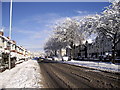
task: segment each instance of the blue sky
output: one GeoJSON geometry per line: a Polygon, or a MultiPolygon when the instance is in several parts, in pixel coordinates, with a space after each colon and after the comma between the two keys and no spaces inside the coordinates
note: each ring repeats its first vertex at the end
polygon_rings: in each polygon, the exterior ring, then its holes
{"type": "MultiPolygon", "coordinates": [[[[47,39],[52,32],[51,26],[55,24],[56,20],[63,19],[61,18],[69,17],[84,16],[98,13],[98,14],[103,11],[104,7],[108,6],[111,3],[105,2],[67,2],[13,2],[13,15],[12,32],[12,39],[16,41],[19,45],[21,45],[29,50],[34,51],[42,51],[43,49],[44,44],[47,39]]],[[[8,36],[9,28],[9,2],[3,2],[2,5],[2,25],[5,29],[5,36],[8,36]]]]}

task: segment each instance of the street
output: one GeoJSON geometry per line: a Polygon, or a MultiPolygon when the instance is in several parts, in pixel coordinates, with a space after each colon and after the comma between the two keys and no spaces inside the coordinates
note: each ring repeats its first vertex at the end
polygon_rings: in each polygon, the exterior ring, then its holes
{"type": "Polygon", "coordinates": [[[82,88],[89,88],[93,90],[98,88],[115,89],[120,89],[120,27],[120,0],[67,0],[60,1],[46,0],[44,3],[44,0],[0,0],[0,90],[3,90],[7,88],[35,88],[39,89],[44,88],[44,89],[57,88],[67,89],[82,88]]]}
{"type": "Polygon", "coordinates": [[[42,75],[44,78],[44,79],[43,83],[45,88],[120,88],[120,78],[119,80],[120,75],[118,74],[111,73],[105,72],[100,71],[88,68],[76,66],[62,63],[54,62],[53,61],[43,60],[44,61],[40,62],[39,63],[41,69],[42,75]]]}

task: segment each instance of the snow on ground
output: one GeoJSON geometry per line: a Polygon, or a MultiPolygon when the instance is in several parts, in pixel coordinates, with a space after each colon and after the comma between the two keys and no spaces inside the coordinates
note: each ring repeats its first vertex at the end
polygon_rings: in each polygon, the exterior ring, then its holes
{"type": "Polygon", "coordinates": [[[86,67],[97,69],[111,72],[120,72],[120,67],[119,69],[120,65],[120,64],[113,64],[110,62],[100,62],[86,61],[78,61],[73,60],[69,61],[64,61],[64,63],[73,64],[74,65],[86,67]]]}
{"type": "Polygon", "coordinates": [[[1,73],[0,74],[0,88],[39,88],[43,87],[42,82],[42,76],[40,70],[39,63],[38,65],[37,61],[33,60],[27,60],[29,61],[24,61],[24,62],[15,66],[15,68],[10,69],[12,70],[7,70],[1,73]]]}

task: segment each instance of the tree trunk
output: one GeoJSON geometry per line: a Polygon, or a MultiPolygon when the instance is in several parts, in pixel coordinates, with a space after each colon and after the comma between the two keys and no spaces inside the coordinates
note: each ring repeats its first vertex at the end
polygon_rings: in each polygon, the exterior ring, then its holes
{"type": "Polygon", "coordinates": [[[117,32],[114,36],[113,42],[112,53],[112,63],[115,63],[115,50],[116,44],[115,43],[117,32]]]}
{"type": "Polygon", "coordinates": [[[112,63],[115,63],[115,46],[113,46],[112,49],[112,63]]]}
{"type": "Polygon", "coordinates": [[[70,55],[71,59],[73,59],[74,49],[73,51],[74,48],[73,43],[72,41],[70,46],[71,46],[70,54],[72,55],[70,55]]]}
{"type": "Polygon", "coordinates": [[[87,58],[87,46],[85,46],[85,58],[87,58]]]}
{"type": "Polygon", "coordinates": [[[71,55],[73,60],[75,57],[75,45],[73,45],[71,51],[71,55]]]}
{"type": "Polygon", "coordinates": [[[63,62],[62,52],[61,48],[60,50],[59,48],[59,55],[63,62]]]}
{"type": "Polygon", "coordinates": [[[57,56],[57,52],[56,49],[54,55],[57,56]]]}

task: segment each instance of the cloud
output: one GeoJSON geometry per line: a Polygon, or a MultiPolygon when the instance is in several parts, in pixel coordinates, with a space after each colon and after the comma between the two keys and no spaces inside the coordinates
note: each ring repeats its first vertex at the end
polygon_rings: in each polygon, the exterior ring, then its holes
{"type": "Polygon", "coordinates": [[[75,11],[79,14],[88,14],[90,12],[86,11],[82,11],[78,10],[79,11],[75,11]]]}
{"type": "Polygon", "coordinates": [[[16,30],[16,32],[26,34],[33,34],[34,32],[35,31],[27,30],[16,30]]]}
{"type": "Polygon", "coordinates": [[[48,29],[49,30],[43,30],[38,32],[34,32],[34,35],[30,35],[32,36],[29,38],[34,39],[42,39],[40,38],[44,39],[49,38],[49,37],[52,33],[52,31],[48,29]]]}
{"type": "Polygon", "coordinates": [[[32,16],[29,16],[23,20],[22,19],[19,23],[22,25],[29,24],[27,23],[31,24],[35,24],[33,23],[38,24],[40,25],[40,24],[44,25],[53,24],[54,22],[53,21],[61,17],[60,16],[60,15],[56,13],[47,13],[45,14],[40,14],[32,16]]]}
{"type": "Polygon", "coordinates": [[[55,20],[59,19],[60,18],[59,14],[53,13],[45,13],[47,14],[42,14],[26,17],[28,18],[23,19],[17,23],[21,26],[19,26],[13,27],[13,31],[14,35],[13,34],[14,40],[16,40],[19,45],[21,45],[26,48],[30,50],[39,50],[39,49],[43,51],[43,48],[46,41],[51,36],[52,32],[51,26],[54,24],[55,20]]]}
{"type": "Polygon", "coordinates": [[[47,29],[43,30],[39,30],[39,28],[33,30],[31,29],[23,29],[15,27],[14,26],[13,31],[14,35],[13,36],[14,39],[17,43],[17,45],[21,45],[27,49],[32,51],[36,50],[35,51],[37,50],[40,51],[38,50],[43,51],[44,45],[46,41],[49,37],[52,32],[51,30],[47,29]]]}
{"type": "Polygon", "coordinates": [[[36,22],[41,24],[42,23],[54,23],[52,21],[58,18],[60,18],[60,15],[56,13],[48,13],[44,14],[41,14],[34,17],[33,20],[36,21],[36,22]]]}
{"type": "MultiPolygon", "coordinates": [[[[22,20],[18,22],[20,26],[16,27],[13,28],[13,31],[15,35],[15,38],[14,39],[19,43],[17,44],[21,45],[27,49],[33,51],[43,51],[44,45],[45,43],[48,39],[53,33],[52,26],[61,21],[65,19],[66,18],[68,17],[61,17],[59,14],[55,13],[45,13],[47,14],[42,14],[31,16],[28,17],[23,20],[22,20]]],[[[77,16],[71,16],[71,18],[80,19],[86,15],[79,15],[77,16]]],[[[85,11],[79,11],[79,13],[86,13],[86,14],[89,12],[85,11]]]]}

